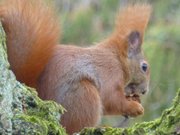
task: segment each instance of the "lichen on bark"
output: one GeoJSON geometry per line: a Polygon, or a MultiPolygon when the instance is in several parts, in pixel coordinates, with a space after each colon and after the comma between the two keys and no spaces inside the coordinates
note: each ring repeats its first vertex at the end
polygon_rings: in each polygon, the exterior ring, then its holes
{"type": "Polygon", "coordinates": [[[8,62],[7,57],[5,41],[5,34],[1,25],[0,23],[0,135],[12,135],[10,134],[17,135],[66,135],[66,133],[59,123],[60,117],[64,110],[63,107],[52,101],[43,101],[39,99],[35,90],[24,85],[17,81],[13,73],[10,69],[10,66],[8,62]]]}

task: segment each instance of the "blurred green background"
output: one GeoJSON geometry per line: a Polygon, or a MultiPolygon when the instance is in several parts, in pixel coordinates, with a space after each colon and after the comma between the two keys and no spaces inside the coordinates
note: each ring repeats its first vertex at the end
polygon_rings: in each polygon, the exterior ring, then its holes
{"type": "MultiPolygon", "coordinates": [[[[150,90],[148,94],[143,97],[143,105],[145,108],[145,115],[134,119],[130,119],[128,123],[125,123],[125,125],[131,125],[136,122],[153,120],[155,118],[159,117],[164,109],[170,106],[178,88],[180,88],[180,0],[146,0],[146,2],[152,4],[153,11],[149,25],[146,31],[144,45],[143,44],[145,55],[150,63],[151,69],[151,77],[150,90]]],[[[76,44],[80,46],[85,46],[92,45],[97,42],[99,42],[106,38],[113,31],[114,25],[114,19],[119,9],[130,3],[134,2],[134,0],[55,0],[58,11],[60,15],[62,28],[62,32],[61,43],[66,44],[76,44]]],[[[104,117],[102,121],[102,125],[119,126],[123,118],[120,116],[112,116],[110,117],[104,117]]],[[[135,0],[139,2],[145,2],[142,0],[135,0]]]]}

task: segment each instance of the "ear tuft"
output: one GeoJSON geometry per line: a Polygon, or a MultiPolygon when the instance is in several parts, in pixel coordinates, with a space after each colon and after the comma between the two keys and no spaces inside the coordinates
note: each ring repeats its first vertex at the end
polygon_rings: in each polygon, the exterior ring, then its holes
{"type": "Polygon", "coordinates": [[[128,37],[128,55],[130,58],[139,53],[141,50],[142,39],[140,33],[138,31],[134,31],[130,33],[128,37]]]}

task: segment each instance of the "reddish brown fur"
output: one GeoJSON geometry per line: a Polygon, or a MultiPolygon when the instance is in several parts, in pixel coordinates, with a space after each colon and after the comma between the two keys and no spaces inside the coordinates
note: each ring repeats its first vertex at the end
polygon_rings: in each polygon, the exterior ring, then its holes
{"type": "Polygon", "coordinates": [[[131,32],[135,30],[141,33],[142,37],[142,41],[143,39],[144,32],[148,23],[151,11],[151,6],[146,4],[142,4],[138,5],[138,4],[136,5],[127,7],[120,11],[116,19],[116,25],[114,33],[108,39],[101,43],[101,46],[104,46],[110,49],[114,52],[118,54],[120,61],[121,59],[122,66],[124,66],[124,77],[126,81],[129,79],[129,68],[128,70],[127,62],[125,58],[127,57],[127,37],[131,32]]]}
{"type": "Polygon", "coordinates": [[[11,69],[15,72],[17,79],[31,86],[35,86],[35,84],[39,75],[42,71],[47,63],[52,54],[52,49],[54,45],[58,43],[59,35],[59,30],[58,21],[56,21],[55,16],[50,7],[48,7],[43,3],[39,0],[5,0],[1,5],[1,9],[3,9],[0,13],[3,26],[7,35],[8,58],[11,64],[11,69]],[[19,51],[23,49],[23,51],[19,51]]]}
{"type": "Polygon", "coordinates": [[[97,90],[91,82],[88,81],[90,80],[83,80],[79,82],[78,86],[77,86],[79,90],[77,92],[67,95],[66,99],[68,99],[68,101],[64,101],[67,103],[63,105],[67,110],[71,110],[68,115],[64,115],[61,120],[62,122],[61,124],[65,126],[69,134],[75,133],[73,132],[76,131],[80,131],[84,126],[89,127],[93,126],[91,125],[96,125],[100,120],[102,113],[101,107],[102,109],[102,107],[100,98],[97,90]],[[82,103],[83,105],[83,106],[81,105],[82,103]],[[74,98],[77,97],[79,98],[74,98]],[[71,106],[73,105],[74,107],[71,106]],[[69,100],[70,99],[72,100],[69,100]],[[80,101],[82,102],[79,102],[80,101]],[[84,113],[81,113],[82,112],[84,113]]]}
{"type": "MultiPolygon", "coordinates": [[[[97,124],[100,119],[102,114],[118,114],[132,116],[137,116],[143,114],[144,110],[141,104],[135,101],[126,98],[124,92],[125,87],[131,82],[136,81],[140,78],[146,82],[140,82],[145,85],[149,78],[139,69],[139,61],[135,61],[134,65],[134,59],[128,58],[128,37],[131,32],[138,31],[141,35],[141,40],[143,40],[143,36],[150,14],[150,5],[140,5],[130,6],[124,9],[117,18],[116,28],[113,34],[106,40],[93,47],[87,48],[83,48],[72,46],[56,45],[59,34],[59,29],[57,23],[54,18],[53,12],[43,5],[40,0],[32,0],[31,2],[26,0],[6,0],[5,5],[1,6],[0,13],[7,36],[8,52],[9,60],[13,70],[19,80],[37,88],[39,96],[44,99],[50,99],[62,104],[67,110],[67,111],[62,117],[61,123],[65,126],[69,134],[76,132],[85,127],[94,126],[97,124]]],[[[141,52],[136,56],[138,60],[142,57],[141,52]]]]}

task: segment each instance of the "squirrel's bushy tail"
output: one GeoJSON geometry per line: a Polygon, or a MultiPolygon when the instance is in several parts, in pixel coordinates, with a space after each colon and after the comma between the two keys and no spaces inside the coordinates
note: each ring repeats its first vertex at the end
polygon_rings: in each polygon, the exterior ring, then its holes
{"type": "Polygon", "coordinates": [[[47,63],[53,52],[54,45],[58,44],[59,37],[60,31],[58,20],[53,11],[47,3],[43,2],[40,0],[4,0],[0,6],[0,17],[7,36],[7,44],[8,58],[11,65],[11,69],[13,70],[16,75],[17,79],[31,86],[35,86],[36,81],[42,71],[47,63]]]}

